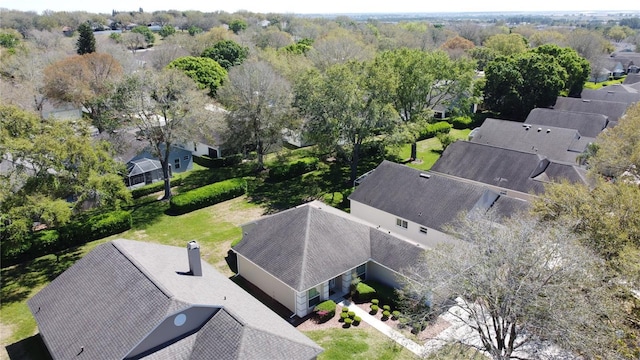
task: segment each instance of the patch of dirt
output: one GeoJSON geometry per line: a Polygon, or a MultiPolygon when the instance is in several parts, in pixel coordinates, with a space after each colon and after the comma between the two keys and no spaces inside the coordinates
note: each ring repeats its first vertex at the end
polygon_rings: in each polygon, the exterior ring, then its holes
{"type": "Polygon", "coordinates": [[[241,225],[247,222],[259,219],[265,215],[265,209],[262,207],[247,207],[243,206],[246,202],[246,196],[243,196],[217,204],[211,207],[214,216],[224,216],[225,221],[229,222],[237,226],[241,225]]]}
{"type": "Polygon", "coordinates": [[[432,339],[436,337],[443,331],[451,326],[451,324],[442,318],[438,317],[435,323],[431,324],[425,328],[422,332],[420,332],[417,336],[420,341],[425,342],[432,339]]]}
{"type": "Polygon", "coordinates": [[[8,338],[13,334],[14,326],[12,325],[0,323],[0,347],[1,345],[0,354],[0,359],[4,360],[5,359],[9,359],[9,357],[5,347],[11,344],[8,344],[8,338]]]}

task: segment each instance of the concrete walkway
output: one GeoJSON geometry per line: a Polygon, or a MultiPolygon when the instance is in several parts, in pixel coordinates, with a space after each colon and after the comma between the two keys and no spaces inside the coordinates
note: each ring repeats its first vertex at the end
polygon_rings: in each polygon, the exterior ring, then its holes
{"type": "Polygon", "coordinates": [[[349,300],[345,299],[337,304],[343,307],[348,307],[350,311],[352,311],[365,322],[384,334],[399,344],[403,346],[419,357],[423,357],[423,347],[396,331],[361,308],[349,300]]]}

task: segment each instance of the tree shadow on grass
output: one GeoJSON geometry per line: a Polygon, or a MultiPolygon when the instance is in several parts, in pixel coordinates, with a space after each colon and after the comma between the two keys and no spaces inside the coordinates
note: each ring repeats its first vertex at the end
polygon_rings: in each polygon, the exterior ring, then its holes
{"type": "Polygon", "coordinates": [[[148,196],[137,200],[135,205],[131,206],[129,209],[131,211],[132,221],[132,229],[138,230],[145,229],[159,221],[169,208],[169,202],[167,201],[158,200],[150,196],[148,196]]]}
{"type": "Polygon", "coordinates": [[[52,359],[40,334],[37,334],[14,343],[9,345],[5,348],[8,354],[10,360],[47,360],[52,359]]]}
{"type": "Polygon", "coordinates": [[[6,304],[23,301],[30,296],[34,288],[44,284],[50,282],[81,258],[81,251],[77,248],[71,248],[58,253],[55,255],[48,255],[10,267],[1,270],[2,285],[0,292],[3,304],[6,304]]]}

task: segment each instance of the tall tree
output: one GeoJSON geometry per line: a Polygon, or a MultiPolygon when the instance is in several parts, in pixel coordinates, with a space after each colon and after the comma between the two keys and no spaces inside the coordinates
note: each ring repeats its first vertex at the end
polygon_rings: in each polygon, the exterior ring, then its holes
{"type": "Polygon", "coordinates": [[[138,134],[144,138],[149,144],[149,151],[161,162],[164,178],[164,199],[169,199],[172,195],[171,191],[169,167],[169,157],[172,147],[176,142],[192,138],[204,127],[208,125],[206,121],[205,97],[192,80],[179,70],[175,69],[166,69],[160,72],[152,71],[140,71],[127,76],[117,87],[112,102],[114,107],[122,118],[126,119],[126,125],[133,126],[139,130],[138,134]]]}
{"type": "Polygon", "coordinates": [[[416,281],[408,281],[402,293],[409,311],[414,308],[413,317],[418,321],[451,308],[451,299],[458,298],[455,305],[448,313],[471,329],[470,337],[457,340],[483,351],[494,360],[511,359],[546,358],[541,345],[546,342],[589,358],[611,358],[615,340],[613,319],[617,319],[613,306],[605,291],[609,286],[605,274],[599,270],[599,262],[589,250],[581,246],[567,229],[540,223],[530,216],[524,215],[501,221],[499,226],[490,215],[464,214],[449,229],[462,243],[426,251],[424,261],[410,267],[405,273],[416,281]],[[426,301],[431,306],[415,306],[426,301]]]}
{"type": "Polygon", "coordinates": [[[449,107],[455,107],[456,102],[465,97],[470,97],[472,93],[471,89],[474,73],[474,63],[468,60],[462,59],[454,61],[443,51],[427,52],[415,49],[402,48],[397,50],[384,52],[378,55],[374,62],[374,66],[379,72],[378,77],[387,77],[391,80],[385,83],[391,87],[385,89],[395,109],[400,115],[406,126],[404,132],[411,143],[411,159],[415,159],[417,155],[417,141],[420,131],[431,118],[434,106],[442,105],[449,107]]]}
{"type": "Polygon", "coordinates": [[[524,52],[528,49],[528,44],[526,38],[519,34],[515,33],[509,34],[497,34],[489,37],[482,45],[493,50],[497,52],[498,54],[506,56],[512,55],[524,52]]]}
{"type": "Polygon", "coordinates": [[[0,176],[0,211],[3,215],[3,247],[17,245],[33,232],[33,223],[40,223],[50,227],[62,225],[69,221],[73,211],[80,211],[88,204],[116,208],[130,200],[130,193],[125,187],[120,174],[123,169],[113,159],[106,144],[92,139],[87,129],[82,122],[72,122],[54,119],[46,120],[12,106],[0,105],[0,161],[8,172],[3,172],[0,176]]]}
{"type": "Polygon", "coordinates": [[[590,72],[590,65],[588,60],[582,57],[573,49],[566,47],[562,48],[556,45],[550,44],[544,44],[531,50],[536,53],[551,55],[564,69],[567,74],[564,83],[564,91],[567,91],[568,96],[579,97],[582,91],[583,87],[589,76],[590,72]]]}
{"type": "Polygon", "coordinates": [[[560,92],[565,86],[565,81],[567,74],[563,67],[550,55],[531,52],[526,52],[507,57],[500,57],[488,64],[485,70],[484,102],[488,108],[501,114],[501,116],[515,120],[524,120],[531,110],[536,107],[547,107],[553,104],[560,92]]]}
{"type": "Polygon", "coordinates": [[[290,127],[292,95],[289,82],[277,73],[269,64],[263,61],[251,60],[230,69],[228,82],[219,90],[218,97],[221,102],[230,111],[227,117],[228,135],[226,136],[229,145],[238,148],[255,148],[258,156],[258,170],[264,169],[264,156],[273,146],[281,141],[282,132],[285,128],[290,127]]]}
{"type": "Polygon", "coordinates": [[[81,55],[92,53],[96,52],[96,42],[91,25],[87,21],[78,27],[79,37],[76,44],[77,52],[80,56],[81,55]]]}
{"type": "Polygon", "coordinates": [[[123,71],[120,63],[109,54],[101,53],[91,53],[89,54],[73,56],[49,65],[44,71],[44,93],[48,98],[58,102],[69,102],[87,109],[94,124],[101,132],[114,127],[113,118],[109,112],[107,101],[112,90],[112,86],[120,77],[123,71]]]}
{"type": "Polygon", "coordinates": [[[390,134],[397,123],[398,115],[389,102],[385,90],[390,86],[385,84],[389,77],[379,76],[367,63],[352,61],[345,64],[334,65],[328,69],[325,74],[309,73],[296,84],[296,105],[307,118],[306,131],[311,139],[325,149],[331,149],[348,154],[351,171],[350,178],[353,183],[357,175],[361,147],[365,143],[373,140],[379,134],[390,134]]]}

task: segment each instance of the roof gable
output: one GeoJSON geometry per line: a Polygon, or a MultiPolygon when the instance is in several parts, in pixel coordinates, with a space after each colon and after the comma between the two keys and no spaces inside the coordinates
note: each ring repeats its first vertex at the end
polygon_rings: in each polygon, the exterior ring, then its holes
{"type": "MultiPolygon", "coordinates": [[[[225,356],[216,356],[215,349],[200,344],[218,341],[219,331],[227,331],[221,312],[231,315],[244,332],[250,328],[252,332],[268,333],[290,341],[288,358],[311,359],[323,350],[261,303],[206,263],[202,263],[203,276],[184,275],[189,268],[186,250],[182,248],[120,239],[98,246],[29,300],[28,304],[38,323],[42,336],[54,359],[74,358],[81,351],[87,358],[96,359],[123,358],[129,354],[133,358],[149,353],[148,349],[160,350],[149,354],[149,358],[186,358],[198,348],[202,358],[234,358],[234,351],[241,346],[239,336],[223,350],[225,356]],[[163,327],[175,330],[174,326],[181,329],[168,340],[152,341],[163,327]],[[186,320],[194,316],[203,322],[189,327],[190,322],[173,322],[183,314],[186,320]],[[316,354],[304,358],[296,354],[316,354]],[[148,346],[138,346],[146,341],[148,346]]],[[[280,348],[278,344],[272,347],[264,346],[262,354],[269,358],[270,351],[280,348]]]]}
{"type": "Polygon", "coordinates": [[[631,105],[633,103],[640,101],[640,93],[636,91],[634,92],[635,89],[630,90],[624,85],[620,84],[612,88],[609,86],[607,86],[597,90],[588,89],[584,89],[581,94],[581,98],[584,99],[608,101],[621,102],[631,105]]]}
{"type": "MultiPolygon", "coordinates": [[[[559,110],[605,115],[609,121],[617,121],[626,111],[629,105],[623,102],[595,100],[582,99],[563,97],[558,97],[552,109],[559,110]]],[[[581,132],[581,135],[586,136],[592,136],[586,134],[581,132]]]]}
{"type": "MultiPolygon", "coordinates": [[[[431,172],[425,173],[415,169],[388,161],[384,161],[354,190],[349,199],[433,229],[444,231],[444,225],[452,221],[463,211],[470,211],[476,204],[485,191],[486,187],[466,181],[431,172]]],[[[523,210],[527,206],[525,201],[517,200],[523,210]]],[[[495,203],[500,203],[507,197],[501,196],[495,203]]]]}

